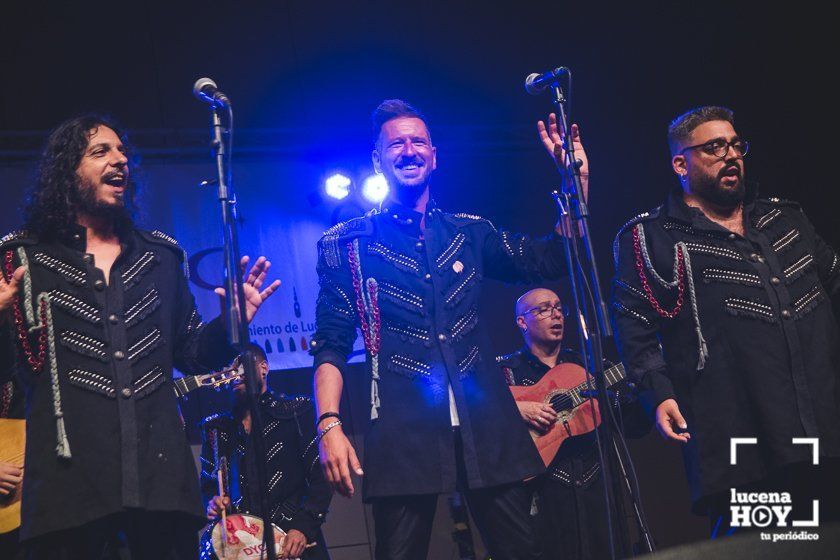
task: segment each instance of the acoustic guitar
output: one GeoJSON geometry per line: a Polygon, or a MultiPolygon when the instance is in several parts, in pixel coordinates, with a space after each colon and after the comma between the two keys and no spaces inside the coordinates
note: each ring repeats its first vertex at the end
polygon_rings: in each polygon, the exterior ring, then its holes
{"type": "MultiPolygon", "coordinates": [[[[25,440],[25,421],[17,419],[0,419],[0,462],[5,462],[20,466],[24,466],[25,440]]],[[[228,368],[215,372],[202,375],[182,377],[174,380],[174,391],[177,397],[182,397],[192,391],[201,387],[220,387],[237,379],[244,374],[244,369],[237,361],[228,368]]],[[[18,528],[21,522],[20,513],[22,483],[9,496],[0,496],[0,534],[8,533],[18,528]]]]}
{"type": "MultiPolygon", "coordinates": [[[[546,466],[550,464],[563,442],[570,437],[586,434],[594,430],[601,422],[600,410],[596,399],[587,397],[589,389],[587,377],[591,378],[592,388],[595,389],[595,382],[580,365],[570,363],[562,363],[549,370],[536,384],[529,386],[509,386],[516,401],[534,401],[550,404],[557,414],[557,419],[544,434],[531,427],[530,432],[536,446],[546,466]]],[[[620,363],[605,370],[605,379],[608,389],[625,378],[625,371],[620,363]]]]}
{"type": "MultiPolygon", "coordinates": [[[[22,467],[24,463],[25,435],[25,421],[21,419],[14,419],[0,418],[0,461],[22,467]]],[[[9,495],[0,497],[0,534],[11,532],[20,526],[21,489],[22,485],[18,485],[9,495]]]]}

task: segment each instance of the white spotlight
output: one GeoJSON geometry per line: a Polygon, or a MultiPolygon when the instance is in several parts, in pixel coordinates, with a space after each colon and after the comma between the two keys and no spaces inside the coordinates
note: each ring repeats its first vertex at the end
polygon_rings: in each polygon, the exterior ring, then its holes
{"type": "Polygon", "coordinates": [[[387,196],[389,192],[389,186],[385,177],[381,174],[374,174],[365,179],[362,188],[362,196],[369,202],[376,204],[381,203],[387,196]]]}
{"type": "Polygon", "coordinates": [[[339,200],[343,199],[350,194],[350,187],[352,183],[351,179],[341,174],[335,174],[326,179],[325,184],[325,192],[327,196],[339,200]]]}

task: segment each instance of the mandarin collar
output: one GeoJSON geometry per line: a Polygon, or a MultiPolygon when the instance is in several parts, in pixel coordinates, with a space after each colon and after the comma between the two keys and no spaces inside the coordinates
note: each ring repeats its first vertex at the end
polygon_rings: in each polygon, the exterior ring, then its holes
{"type": "MultiPolygon", "coordinates": [[[[679,187],[675,187],[669,193],[663,208],[663,215],[670,218],[690,224],[698,228],[705,229],[719,229],[722,227],[709,220],[699,208],[693,207],[686,204],[683,198],[683,192],[679,187]]],[[[743,211],[746,218],[751,212],[758,194],[758,183],[753,181],[745,181],[745,197],[743,203],[743,211]]]]}
{"type": "MultiPolygon", "coordinates": [[[[413,232],[419,235],[420,229],[420,224],[424,217],[423,215],[412,208],[407,207],[392,199],[384,202],[380,212],[382,216],[389,222],[394,224],[399,227],[413,232]]],[[[430,199],[427,203],[425,221],[426,227],[428,228],[435,214],[440,212],[434,200],[430,199]]]]}

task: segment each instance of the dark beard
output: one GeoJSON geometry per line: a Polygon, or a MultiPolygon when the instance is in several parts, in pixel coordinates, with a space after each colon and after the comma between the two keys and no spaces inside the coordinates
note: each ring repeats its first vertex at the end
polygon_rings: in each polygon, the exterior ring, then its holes
{"type": "Polygon", "coordinates": [[[131,210],[127,206],[126,201],[130,199],[130,187],[126,189],[121,203],[115,204],[106,204],[96,199],[96,194],[95,189],[82,186],[78,186],[79,200],[77,207],[77,213],[85,214],[95,218],[101,219],[109,223],[113,224],[115,232],[119,232],[126,231],[133,226],[133,218],[131,210]]]}
{"type": "Polygon", "coordinates": [[[410,208],[415,206],[418,200],[428,186],[428,182],[415,185],[408,185],[397,183],[394,186],[394,198],[400,202],[403,205],[410,208]]]}
{"type": "Polygon", "coordinates": [[[714,177],[705,175],[692,178],[691,183],[691,192],[706,201],[720,208],[733,208],[742,203],[745,197],[745,186],[743,177],[740,176],[736,187],[731,189],[727,188],[723,188],[720,184],[721,175],[714,177]]]}

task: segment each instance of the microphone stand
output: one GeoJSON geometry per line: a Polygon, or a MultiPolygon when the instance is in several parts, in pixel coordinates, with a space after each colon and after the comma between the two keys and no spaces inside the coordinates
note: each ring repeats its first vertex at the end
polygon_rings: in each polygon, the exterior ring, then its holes
{"type": "Polygon", "coordinates": [[[251,429],[249,434],[255,455],[258,495],[257,511],[263,522],[263,543],[266,559],[276,560],[276,554],[272,521],[267,517],[270,513],[267,502],[267,474],[265,445],[262,437],[264,425],[259,408],[260,389],[261,385],[256,364],[256,355],[248,348],[249,336],[242,276],[240,272],[240,256],[236,218],[236,199],[232,187],[232,177],[230,161],[230,151],[232,147],[233,113],[231,104],[212,103],[211,108],[212,143],[218,176],[217,189],[222,221],[226,301],[225,316],[227,320],[229,341],[232,346],[238,349],[243,358],[248,409],[251,414],[251,429]],[[220,114],[221,108],[227,108],[228,128],[223,127],[220,114]],[[225,133],[228,137],[228,145],[225,144],[225,133]]]}
{"type": "MultiPolygon", "coordinates": [[[[613,513],[618,511],[612,503],[620,498],[614,486],[611,490],[612,474],[612,459],[617,460],[622,475],[628,488],[638,526],[646,547],[651,552],[655,550],[638,497],[638,493],[632,491],[633,486],[627,474],[626,465],[633,466],[628,452],[625,463],[619,455],[613,455],[608,442],[615,444],[616,432],[605,377],[602,339],[612,336],[606,305],[603,298],[590,230],[590,214],[583,192],[580,171],[581,162],[576,158],[566,111],[567,100],[559,81],[563,73],[569,76],[569,89],[571,85],[571,71],[567,68],[559,68],[553,71],[555,79],[551,86],[558,127],[563,141],[565,161],[557,167],[563,177],[561,192],[555,191],[551,193],[559,208],[570,284],[578,319],[577,323],[580,339],[584,349],[582,353],[585,368],[595,380],[595,389],[591,385],[591,378],[587,377],[590,394],[597,394],[599,403],[607,410],[600,415],[606,420],[595,431],[599,461],[601,465],[607,528],[609,536],[610,558],[617,558],[613,513]]],[[[596,412],[593,405],[591,411],[594,421],[596,412]]]]}

